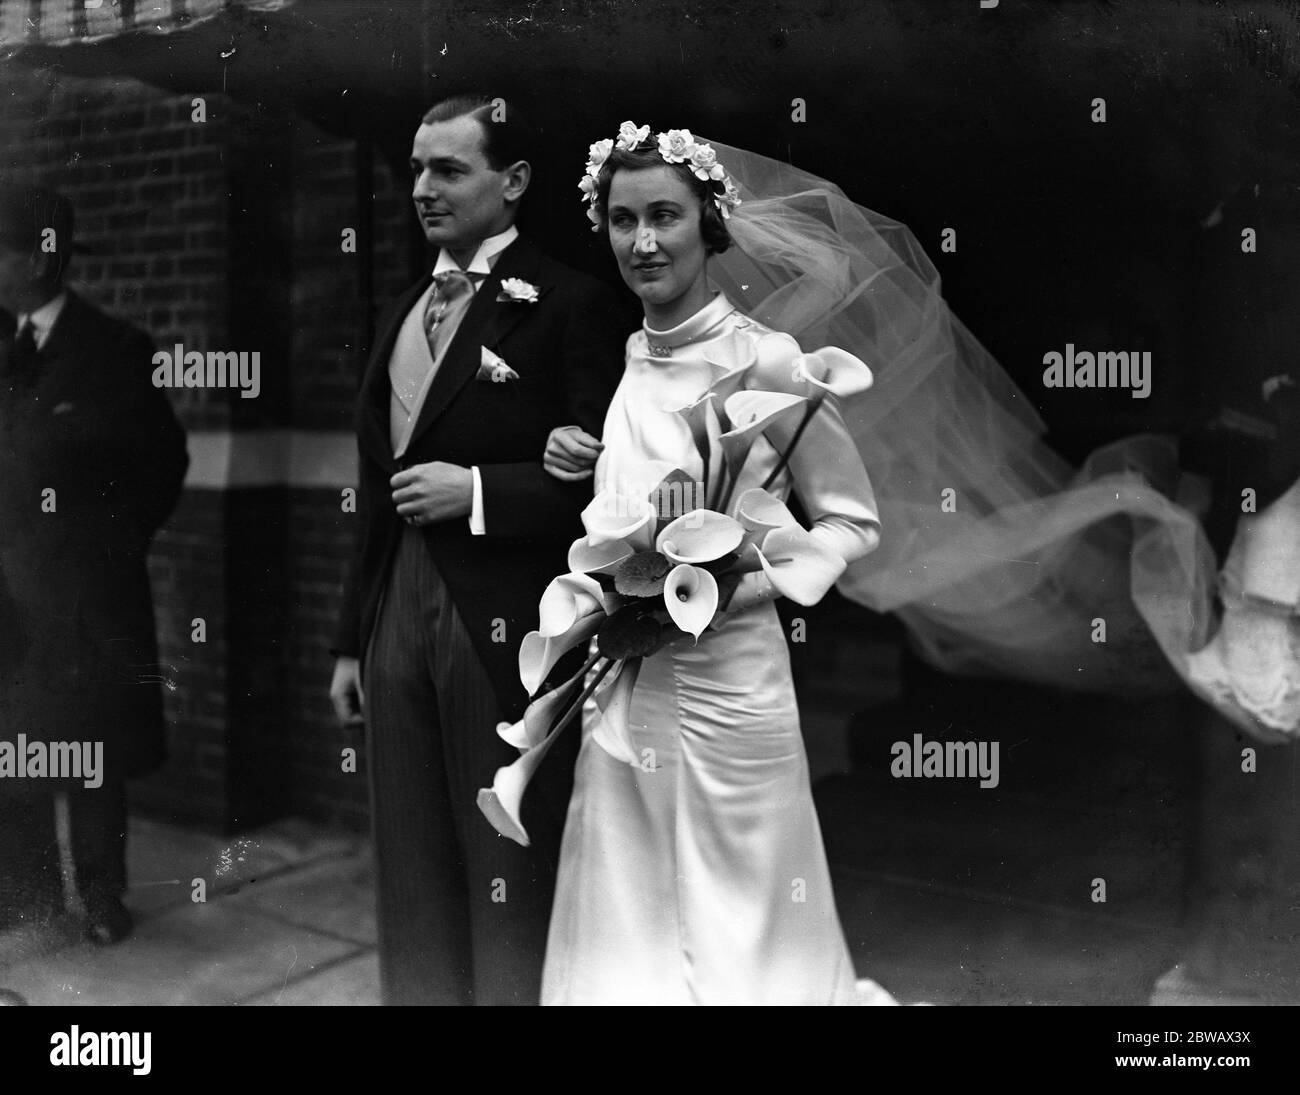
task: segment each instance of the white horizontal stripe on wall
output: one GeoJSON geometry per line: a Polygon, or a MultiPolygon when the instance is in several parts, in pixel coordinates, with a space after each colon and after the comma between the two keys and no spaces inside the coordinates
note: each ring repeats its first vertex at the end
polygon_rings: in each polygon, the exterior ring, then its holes
{"type": "Polygon", "coordinates": [[[279,487],[321,489],[339,489],[357,485],[357,446],[355,434],[345,431],[303,431],[284,429],[247,431],[193,431],[186,434],[190,462],[184,486],[191,489],[216,490],[262,487],[279,487]]]}

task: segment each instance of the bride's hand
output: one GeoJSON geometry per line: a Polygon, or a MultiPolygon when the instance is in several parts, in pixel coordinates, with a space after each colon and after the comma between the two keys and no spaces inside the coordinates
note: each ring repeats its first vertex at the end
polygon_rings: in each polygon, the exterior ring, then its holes
{"type": "Polygon", "coordinates": [[[545,470],[554,477],[566,481],[580,481],[592,476],[595,463],[604,446],[598,439],[585,432],[578,426],[566,426],[553,429],[548,438],[543,461],[545,470]]]}

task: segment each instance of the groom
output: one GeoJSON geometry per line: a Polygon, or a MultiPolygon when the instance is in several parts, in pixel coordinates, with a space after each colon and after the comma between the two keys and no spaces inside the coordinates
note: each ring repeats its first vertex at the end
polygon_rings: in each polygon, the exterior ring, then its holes
{"type": "Polygon", "coordinates": [[[578,515],[590,497],[590,484],[561,483],[543,471],[542,457],[550,429],[572,422],[597,435],[622,366],[623,337],[613,294],[601,284],[550,259],[513,226],[530,178],[531,133],[513,106],[486,97],[460,96],[439,102],[426,113],[412,143],[413,200],[426,239],[439,249],[433,269],[385,309],[361,386],[358,411],[360,540],[344,593],[331,698],[341,722],[366,726],[376,860],[381,985],[385,1004],[535,1004],[577,735],[569,735],[568,756],[552,756],[524,811],[531,848],[500,838],[476,807],[476,792],[519,755],[494,733],[499,722],[518,720],[526,702],[516,663],[520,641],[536,625],[538,600],[550,579],[565,571],[566,546],[582,532],[578,515]]]}

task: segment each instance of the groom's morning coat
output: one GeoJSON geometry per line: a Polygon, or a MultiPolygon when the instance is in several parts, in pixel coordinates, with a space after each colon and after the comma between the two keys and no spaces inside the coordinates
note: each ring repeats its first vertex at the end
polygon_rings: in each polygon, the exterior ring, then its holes
{"type": "Polygon", "coordinates": [[[475,295],[434,377],[402,461],[394,461],[390,436],[388,362],[402,321],[431,281],[428,274],[384,309],[361,386],[357,423],[360,454],[359,545],[347,580],[335,653],[362,657],[374,625],[403,521],[392,504],[390,478],[402,468],[437,460],[481,469],[486,536],[472,536],[466,516],[422,526],[425,543],[454,600],[500,700],[503,717],[519,718],[527,698],[518,676],[518,649],[525,634],[537,626],[538,599],[550,580],[566,570],[566,547],[583,532],[578,514],[591,498],[591,480],[566,484],[545,473],[541,461],[550,430],[574,423],[597,437],[622,368],[626,333],[615,297],[602,283],[550,259],[522,235],[502,253],[475,295]],[[484,346],[504,360],[519,378],[498,383],[478,376],[484,346]],[[498,300],[502,280],[520,278],[541,290],[537,303],[498,300]]]}

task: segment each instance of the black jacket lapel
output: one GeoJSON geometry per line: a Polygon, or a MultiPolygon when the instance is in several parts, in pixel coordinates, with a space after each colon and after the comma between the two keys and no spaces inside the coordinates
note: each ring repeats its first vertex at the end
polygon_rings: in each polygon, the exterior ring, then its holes
{"type": "Polygon", "coordinates": [[[464,386],[478,373],[483,346],[494,351],[506,333],[535,305],[501,302],[496,301],[502,279],[517,277],[532,281],[537,275],[541,253],[531,242],[521,237],[502,252],[490,275],[482,282],[449,347],[430,386],[408,445],[408,450],[414,446],[417,440],[446,409],[464,386]]]}

